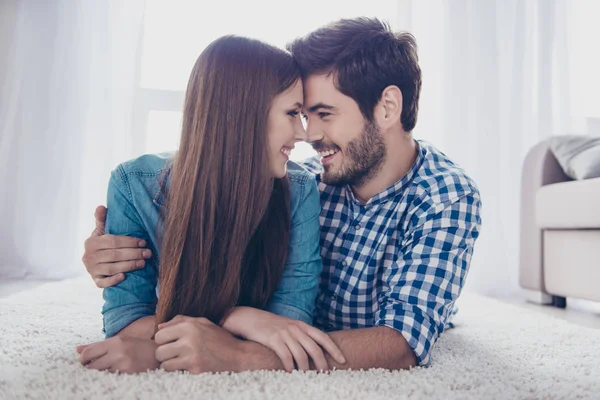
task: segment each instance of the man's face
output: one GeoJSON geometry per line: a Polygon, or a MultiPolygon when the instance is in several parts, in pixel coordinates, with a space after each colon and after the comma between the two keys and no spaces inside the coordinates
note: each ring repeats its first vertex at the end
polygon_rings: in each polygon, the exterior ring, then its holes
{"type": "Polygon", "coordinates": [[[308,116],[307,129],[308,140],[321,157],[324,170],[321,178],[324,183],[332,185],[344,185],[361,186],[374,176],[381,168],[385,160],[385,144],[382,136],[375,122],[366,121],[361,112],[357,103],[351,98],[340,92],[334,85],[334,79],[332,75],[311,75],[304,80],[304,99],[305,111],[308,116]]]}

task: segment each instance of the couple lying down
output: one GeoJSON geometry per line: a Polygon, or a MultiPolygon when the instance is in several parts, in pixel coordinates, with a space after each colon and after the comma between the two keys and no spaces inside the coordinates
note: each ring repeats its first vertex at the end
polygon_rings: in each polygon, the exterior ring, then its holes
{"type": "Polygon", "coordinates": [[[179,150],[174,153],[146,155],[119,165],[111,174],[106,207],[96,209],[96,229],[85,245],[84,264],[98,286],[103,288],[104,341],[77,346],[81,363],[92,369],[134,373],[159,368],[193,373],[266,369],[309,370],[377,368],[398,369],[429,365],[438,335],[448,328],[450,314],[463,286],[480,228],[480,195],[475,184],[464,171],[431,144],[413,139],[412,131],[416,123],[421,82],[415,39],[409,33],[394,33],[385,22],[369,18],[338,20],[290,43],[286,51],[252,39],[228,35],[213,41],[198,58],[187,85],[179,150]],[[319,155],[295,164],[288,158],[297,141],[308,141],[319,155]]]}

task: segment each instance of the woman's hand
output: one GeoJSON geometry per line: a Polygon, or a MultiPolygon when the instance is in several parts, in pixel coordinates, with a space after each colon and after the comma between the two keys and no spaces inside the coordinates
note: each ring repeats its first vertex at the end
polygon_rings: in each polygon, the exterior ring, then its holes
{"type": "Polygon", "coordinates": [[[286,371],[291,372],[294,368],[294,361],[298,369],[305,371],[310,368],[309,358],[317,369],[323,371],[329,369],[323,349],[338,363],[343,364],[345,360],[341,351],[327,334],[301,321],[280,316],[266,311],[248,307],[236,307],[226,318],[222,324],[224,328],[233,334],[261,344],[275,352],[281,360],[286,371]]]}
{"type": "Polygon", "coordinates": [[[242,342],[227,331],[205,318],[198,318],[179,315],[171,320],[158,326],[159,330],[155,335],[154,340],[157,346],[155,357],[160,363],[160,367],[167,371],[185,370],[193,374],[197,374],[206,372],[241,371],[238,359],[240,353],[239,346],[242,342]]]}
{"type": "Polygon", "coordinates": [[[146,372],[148,370],[153,370],[158,368],[159,364],[155,358],[155,352],[156,346],[154,340],[123,336],[116,336],[100,342],[78,346],[76,350],[80,355],[80,363],[90,369],[103,370],[107,370],[111,372],[132,373],[146,372]]]}

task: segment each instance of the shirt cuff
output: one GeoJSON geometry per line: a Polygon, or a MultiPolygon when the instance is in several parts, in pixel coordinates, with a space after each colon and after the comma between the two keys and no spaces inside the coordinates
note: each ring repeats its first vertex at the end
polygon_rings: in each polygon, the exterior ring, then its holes
{"type": "Polygon", "coordinates": [[[430,317],[426,315],[417,307],[406,304],[398,303],[382,307],[377,315],[374,326],[386,326],[395,330],[402,334],[408,344],[412,349],[418,361],[418,365],[426,367],[430,365],[432,351],[438,336],[438,330],[432,322],[430,317]]]}
{"type": "Polygon", "coordinates": [[[267,306],[266,311],[285,317],[292,319],[299,320],[311,325],[313,324],[312,317],[305,311],[293,306],[287,304],[275,302],[272,302],[267,306]]]}
{"type": "Polygon", "coordinates": [[[110,309],[110,310],[103,312],[103,331],[107,339],[114,336],[123,329],[140,318],[155,315],[155,306],[151,304],[132,304],[110,309]]]}

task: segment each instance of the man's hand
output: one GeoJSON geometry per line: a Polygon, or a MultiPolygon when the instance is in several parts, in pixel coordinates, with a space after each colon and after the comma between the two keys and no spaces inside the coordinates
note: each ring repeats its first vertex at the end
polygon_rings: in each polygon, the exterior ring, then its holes
{"type": "Polygon", "coordinates": [[[105,222],[107,209],[103,206],[98,206],[95,212],[96,227],[89,238],[85,241],[85,250],[82,260],[87,270],[99,288],[104,288],[115,285],[122,281],[125,277],[124,273],[145,267],[145,259],[151,258],[152,254],[151,250],[145,249],[146,245],[146,241],[133,237],[109,235],[105,235],[105,222]]]}
{"type": "Polygon", "coordinates": [[[227,331],[205,318],[196,318],[179,315],[170,321],[159,325],[159,329],[155,336],[155,342],[157,346],[155,357],[162,369],[169,371],[185,370],[194,374],[206,372],[238,372],[244,369],[238,361],[239,349],[241,341],[235,338],[227,331]]]}
{"type": "Polygon", "coordinates": [[[111,372],[132,373],[146,372],[148,370],[153,370],[158,368],[159,364],[155,358],[155,352],[156,346],[154,340],[123,336],[116,336],[103,341],[77,347],[77,351],[80,355],[80,363],[90,369],[103,370],[107,370],[111,372]]]}

